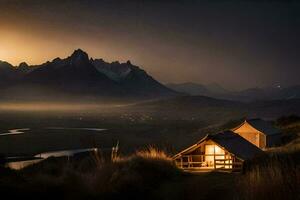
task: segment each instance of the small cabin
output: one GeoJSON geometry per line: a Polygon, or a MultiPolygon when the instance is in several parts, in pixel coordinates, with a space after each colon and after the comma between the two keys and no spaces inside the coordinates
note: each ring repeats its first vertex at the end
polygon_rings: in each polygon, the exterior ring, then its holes
{"type": "Polygon", "coordinates": [[[237,134],[231,131],[226,131],[216,134],[211,134],[207,135],[201,140],[197,143],[182,151],[174,156],[173,159],[178,167],[184,170],[193,171],[210,171],[214,170],[225,171],[239,171],[242,169],[244,161],[252,158],[258,154],[262,153],[263,151],[237,134]]]}
{"type": "Polygon", "coordinates": [[[270,122],[265,121],[261,119],[249,119],[251,120],[246,120],[241,124],[233,129],[231,130],[234,132],[238,134],[253,144],[262,149],[275,146],[281,143],[281,135],[280,130],[279,130],[273,126],[270,122]]]}

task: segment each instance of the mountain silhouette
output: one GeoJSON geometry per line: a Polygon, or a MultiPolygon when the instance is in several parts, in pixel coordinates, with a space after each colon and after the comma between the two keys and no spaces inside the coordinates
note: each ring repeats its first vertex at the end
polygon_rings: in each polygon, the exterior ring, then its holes
{"type": "Polygon", "coordinates": [[[52,94],[56,92],[60,94],[82,96],[107,97],[153,98],[174,96],[179,94],[158,82],[145,71],[134,65],[129,61],[125,63],[114,62],[108,63],[101,59],[95,59],[89,58],[88,54],[81,49],[77,49],[69,57],[62,59],[56,58],[50,62],[49,61],[41,65],[29,66],[25,63],[21,63],[18,67],[14,67],[8,63],[0,62],[0,70],[1,80],[6,83],[0,85],[1,89],[9,96],[19,94],[21,90],[23,95],[27,94],[23,91],[27,91],[29,94],[38,89],[39,91],[33,93],[37,97],[41,93],[47,96],[44,91],[52,91],[52,94]]]}

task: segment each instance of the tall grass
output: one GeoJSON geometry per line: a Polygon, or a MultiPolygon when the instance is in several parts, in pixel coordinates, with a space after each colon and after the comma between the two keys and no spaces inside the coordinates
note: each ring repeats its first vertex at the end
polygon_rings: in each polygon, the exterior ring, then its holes
{"type": "Polygon", "coordinates": [[[173,163],[170,157],[168,157],[166,153],[153,147],[149,147],[146,149],[137,151],[137,152],[129,156],[120,156],[113,162],[105,164],[100,170],[96,170],[89,178],[88,182],[96,195],[105,199],[119,199],[123,198],[130,199],[136,199],[140,198],[147,199],[157,199],[153,191],[157,190],[161,185],[168,181],[175,179],[180,175],[180,172],[173,163]]]}
{"type": "Polygon", "coordinates": [[[134,154],[127,156],[119,156],[112,162],[104,159],[104,152],[99,151],[89,156],[75,157],[70,159],[62,158],[51,158],[17,172],[5,171],[0,171],[0,193],[9,194],[11,198],[22,198],[41,199],[47,197],[47,199],[138,199],[170,199],[175,200],[188,199],[221,199],[264,200],[279,200],[299,199],[300,174],[299,171],[299,152],[289,145],[283,148],[271,149],[265,156],[257,158],[246,164],[245,174],[233,174],[209,173],[196,175],[186,174],[182,172],[176,167],[167,153],[152,146],[135,152],[134,154]]]}
{"type": "MultiPolygon", "coordinates": [[[[64,158],[50,158],[42,162],[29,167],[22,170],[17,173],[20,178],[15,180],[8,185],[8,182],[0,180],[0,185],[9,186],[8,191],[17,191],[11,195],[16,198],[22,196],[38,198],[45,196],[58,199],[136,199],[140,198],[147,199],[156,199],[158,194],[154,192],[162,185],[166,182],[176,179],[181,174],[166,153],[153,147],[149,147],[143,150],[140,150],[129,156],[120,156],[112,162],[103,159],[103,155],[101,151],[95,152],[89,156],[68,159],[64,158]]],[[[0,187],[0,192],[3,190],[0,187]]]]}
{"type": "Polygon", "coordinates": [[[270,152],[269,152],[264,156],[256,159],[249,163],[247,168],[245,174],[238,180],[237,185],[239,189],[239,199],[252,200],[263,200],[267,199],[274,200],[289,200],[300,199],[300,171],[299,164],[300,152],[292,150],[290,151],[287,149],[278,149],[276,152],[274,149],[270,152]]]}
{"type": "Polygon", "coordinates": [[[143,150],[138,150],[135,154],[135,156],[147,159],[155,159],[171,161],[171,157],[164,151],[157,148],[153,146],[150,146],[145,149],[143,150]]]}

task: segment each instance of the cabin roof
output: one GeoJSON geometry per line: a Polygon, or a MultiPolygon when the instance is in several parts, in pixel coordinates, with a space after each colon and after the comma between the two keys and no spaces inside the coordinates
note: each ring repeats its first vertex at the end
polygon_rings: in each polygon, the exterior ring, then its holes
{"type": "Polygon", "coordinates": [[[239,128],[246,123],[247,123],[257,130],[266,135],[272,135],[279,134],[280,132],[280,130],[274,127],[270,122],[257,118],[258,119],[253,119],[245,120],[242,124],[232,130],[235,130],[239,128]]]}
{"type": "Polygon", "coordinates": [[[247,160],[252,158],[256,155],[262,153],[263,151],[245,139],[239,135],[231,131],[226,131],[215,134],[209,134],[207,135],[197,143],[182,151],[174,156],[173,158],[176,158],[184,154],[187,154],[193,151],[197,148],[198,148],[201,143],[208,140],[211,140],[229,152],[233,154],[239,158],[243,160],[247,160]]]}
{"type": "Polygon", "coordinates": [[[239,158],[243,160],[247,160],[252,158],[256,155],[262,152],[262,150],[251,143],[239,135],[231,131],[227,131],[219,133],[210,135],[206,138],[210,139],[219,145],[223,147],[229,152],[233,154],[239,158]]]}

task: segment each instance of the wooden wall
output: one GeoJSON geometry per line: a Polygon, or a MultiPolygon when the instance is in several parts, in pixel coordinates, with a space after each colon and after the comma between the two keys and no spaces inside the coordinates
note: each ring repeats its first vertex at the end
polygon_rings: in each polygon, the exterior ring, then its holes
{"type": "Polygon", "coordinates": [[[253,144],[262,149],[266,147],[266,137],[264,134],[257,130],[247,123],[244,123],[242,126],[235,130],[233,131],[238,134],[253,144]]]}

